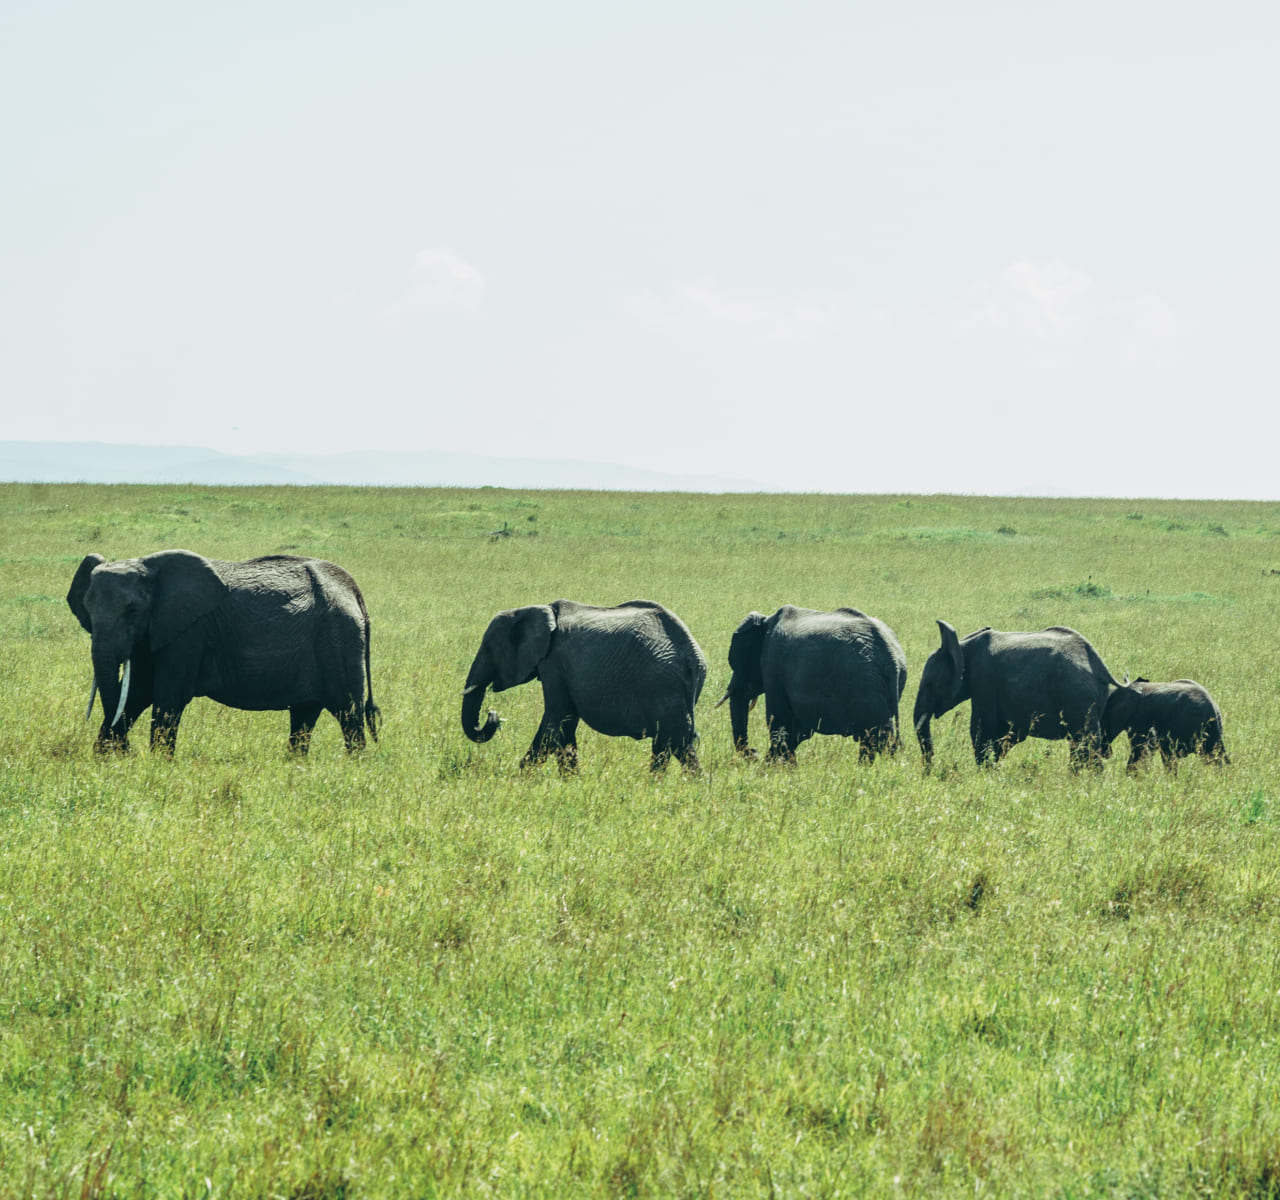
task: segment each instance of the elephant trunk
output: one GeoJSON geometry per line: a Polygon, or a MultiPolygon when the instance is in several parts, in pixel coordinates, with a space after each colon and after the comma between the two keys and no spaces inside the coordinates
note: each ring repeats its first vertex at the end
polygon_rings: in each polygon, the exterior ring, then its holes
{"type": "Polygon", "coordinates": [[[495,711],[489,711],[483,724],[478,723],[486,689],[485,682],[473,682],[469,679],[463,693],[461,715],[461,722],[464,733],[473,742],[484,743],[492,738],[502,723],[495,711]]]}
{"type": "Polygon", "coordinates": [[[749,754],[748,717],[752,705],[744,689],[734,690],[731,685],[729,696],[731,727],[735,751],[740,754],[749,754]]]}
{"type": "Polygon", "coordinates": [[[931,766],[934,753],[933,741],[931,731],[931,715],[927,710],[915,713],[915,730],[919,743],[925,767],[931,766]]]}
{"type": "Polygon", "coordinates": [[[131,671],[129,658],[95,646],[92,653],[95,683],[102,700],[104,718],[100,736],[105,737],[112,734],[121,723],[127,701],[131,671]],[[123,664],[123,680],[119,675],[123,664]]]}

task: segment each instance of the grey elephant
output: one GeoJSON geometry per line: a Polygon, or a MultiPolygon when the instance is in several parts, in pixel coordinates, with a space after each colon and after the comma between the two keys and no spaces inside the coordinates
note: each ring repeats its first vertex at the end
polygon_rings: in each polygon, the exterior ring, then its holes
{"type": "Polygon", "coordinates": [[[883,750],[893,754],[899,746],[898,707],[907,677],[905,656],[893,631],[879,620],[851,607],[824,612],[785,604],[771,616],[752,611],[733,633],[727,657],[733,674],[719,705],[729,701],[733,742],[738,753],[753,755],[748,740],[748,714],[762,692],[765,697],[770,760],[794,761],[796,746],[818,733],[856,738],[860,744],[860,758],[870,759],[883,750]]]}
{"type": "Polygon", "coordinates": [[[580,720],[604,735],[652,739],[652,770],[662,769],[674,754],[687,769],[696,770],[694,707],[706,678],[706,658],[682,620],[660,604],[637,599],[614,607],[600,607],[563,599],[547,604],[502,611],[490,621],[465,681],[461,714],[462,729],[472,742],[488,742],[502,722],[491,709],[482,725],[479,716],[486,688],[499,692],[539,678],[545,710],[521,767],[537,764],[554,753],[563,769],[572,770],[577,766],[576,732],[580,720]]]}
{"type": "Polygon", "coordinates": [[[92,639],[93,685],[86,720],[92,713],[95,693],[102,693],[103,719],[96,743],[97,750],[127,749],[129,729],[146,708],[151,707],[151,748],[172,754],[184,709],[194,697],[205,696],[230,707],[248,710],[290,710],[290,750],[306,754],[314,725],[326,708],[340,723],[348,752],[365,746],[364,724],[376,741],[379,711],[373,699],[370,664],[370,620],[361,592],[349,573],[329,561],[291,556],[269,556],[238,562],[216,560],[175,548],[138,558],[109,562],[100,554],[87,554],[76,571],[67,596],[68,606],[92,639]]]}
{"type": "Polygon", "coordinates": [[[926,765],[932,762],[933,750],[930,722],[966,700],[971,700],[970,734],[977,763],[998,762],[1010,747],[1030,736],[1048,739],[1068,739],[1073,768],[1109,755],[1109,744],[1102,732],[1102,715],[1110,692],[1118,685],[1091,642],[1071,628],[1053,627],[1037,632],[1003,632],[984,627],[961,639],[952,625],[938,620],[942,643],[925,664],[914,708],[915,729],[926,765]]]}
{"type": "Polygon", "coordinates": [[[1167,768],[1176,766],[1177,758],[1196,752],[1207,760],[1220,764],[1230,762],[1224,744],[1222,714],[1216,701],[1202,685],[1190,679],[1154,683],[1139,677],[1132,682],[1128,680],[1109,695],[1103,714],[1104,735],[1109,743],[1122,732],[1127,733],[1130,745],[1129,770],[1134,770],[1147,755],[1159,751],[1167,768]]]}

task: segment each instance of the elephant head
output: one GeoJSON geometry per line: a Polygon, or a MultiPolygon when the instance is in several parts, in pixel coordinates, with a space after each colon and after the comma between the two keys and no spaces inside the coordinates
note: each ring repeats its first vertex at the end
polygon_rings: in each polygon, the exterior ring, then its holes
{"type": "Polygon", "coordinates": [[[68,606],[91,637],[94,687],[102,696],[104,711],[103,736],[118,728],[128,699],[131,662],[140,654],[151,655],[171,644],[196,621],[211,612],[224,597],[227,587],[207,559],[185,550],[169,550],[141,558],[108,562],[99,554],[86,555],[77,569],[67,596],[68,606]]]}
{"type": "Polygon", "coordinates": [[[931,654],[924,667],[915,703],[913,721],[925,763],[930,765],[933,755],[933,743],[931,733],[931,718],[940,716],[968,698],[969,690],[964,653],[955,628],[943,620],[937,620],[942,642],[940,647],[931,654]]]}
{"type": "Polygon", "coordinates": [[[539,665],[549,652],[552,636],[557,627],[556,613],[549,605],[537,605],[501,612],[493,618],[486,630],[465,681],[460,722],[467,737],[477,743],[487,742],[497,731],[502,721],[492,709],[483,724],[478,723],[486,687],[497,693],[528,682],[537,677],[539,665]]]}
{"type": "Polygon", "coordinates": [[[1112,690],[1105,701],[1102,714],[1103,743],[1109,748],[1114,739],[1122,733],[1134,731],[1141,719],[1141,709],[1144,702],[1142,685],[1150,682],[1143,676],[1131,681],[1126,673],[1123,683],[1112,690]]]}
{"type": "Polygon", "coordinates": [[[732,734],[735,748],[739,753],[748,754],[750,750],[748,740],[748,716],[759,696],[765,689],[761,659],[770,618],[753,610],[733,633],[728,654],[732,675],[724,695],[718,703],[717,708],[727,700],[730,704],[732,734]]]}

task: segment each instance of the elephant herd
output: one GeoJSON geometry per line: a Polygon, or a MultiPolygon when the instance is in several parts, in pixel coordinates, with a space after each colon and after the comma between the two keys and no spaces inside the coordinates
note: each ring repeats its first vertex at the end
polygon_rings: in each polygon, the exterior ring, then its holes
{"type": "MultiPolygon", "coordinates": [[[[127,749],[130,726],[151,707],[151,746],[171,754],[185,706],[199,695],[242,710],[290,710],[290,750],[306,754],[314,725],[326,709],[338,720],[348,752],[365,746],[365,728],[376,741],[380,713],[372,694],[369,615],[359,588],[348,572],[324,560],[277,555],[236,562],[209,559],[185,550],[170,550],[112,563],[97,554],[86,555],[72,579],[66,602],[92,639],[93,684],[87,720],[100,693],[103,713],[96,749],[127,749]]],[[[642,599],[607,608],[561,600],[500,612],[490,621],[464,682],[461,710],[462,730],[474,743],[488,742],[502,722],[492,709],[481,722],[484,694],[540,680],[544,712],[522,767],[556,757],[563,768],[576,767],[578,722],[606,735],[652,739],[652,768],[661,770],[673,755],[688,769],[697,769],[694,709],[706,678],[707,659],[683,621],[663,605],[642,599]]],[[[1209,693],[1195,681],[1116,681],[1089,640],[1065,626],[1027,633],[981,629],[964,637],[940,619],[940,644],[925,663],[914,707],[914,726],[926,767],[934,755],[930,721],[969,700],[972,747],[978,764],[993,763],[1026,737],[1067,740],[1073,767],[1098,762],[1121,732],[1129,735],[1131,768],[1158,750],[1167,766],[1189,752],[1226,762],[1221,711],[1209,693]]],[[[850,607],[827,612],[786,605],[770,616],[752,612],[739,624],[729,644],[730,681],[716,708],[728,701],[733,744],[740,754],[755,757],[748,735],[749,713],[763,693],[769,760],[793,761],[798,745],[818,733],[855,738],[864,759],[899,749],[898,710],[908,673],[899,639],[884,622],[850,607]]]]}

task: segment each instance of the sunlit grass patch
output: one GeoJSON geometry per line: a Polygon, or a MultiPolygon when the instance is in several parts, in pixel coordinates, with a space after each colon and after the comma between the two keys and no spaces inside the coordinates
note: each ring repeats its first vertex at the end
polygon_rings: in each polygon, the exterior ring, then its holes
{"type": "Polygon", "coordinates": [[[477,490],[4,488],[0,592],[0,1161],[28,1194],[467,1195],[1268,1195],[1280,1136],[1270,1071],[1280,992],[1271,946],[1280,920],[1280,829],[1275,818],[1280,687],[1265,670],[1274,643],[1276,506],[928,497],[646,496],[477,490]],[[95,756],[85,715],[89,642],[60,600],[83,553],[146,554],[177,535],[209,555],[238,559],[292,543],[337,559],[358,578],[372,611],[374,691],[386,719],[382,741],[352,759],[327,715],[304,762],[287,755],[288,717],[191,704],[172,762],[148,752],[144,719],[130,755],[95,756]],[[1071,773],[1063,743],[1026,741],[995,770],[973,764],[966,706],[935,723],[936,767],[925,776],[908,718],[939,616],[967,629],[1076,625],[1117,672],[1202,679],[1224,705],[1232,766],[1124,772],[1123,740],[1102,771],[1071,773]],[[461,681],[489,618],[501,608],[565,596],[604,604],[648,596],[680,612],[709,656],[709,678],[697,713],[702,774],[648,773],[648,745],[583,731],[578,775],[518,767],[542,710],[537,681],[495,698],[507,724],[488,745],[471,745],[460,731],[461,681]],[[722,695],[729,638],[744,614],[788,604],[861,607],[894,627],[909,659],[900,754],[867,765],[845,739],[814,737],[787,768],[736,757],[722,695]]]}

